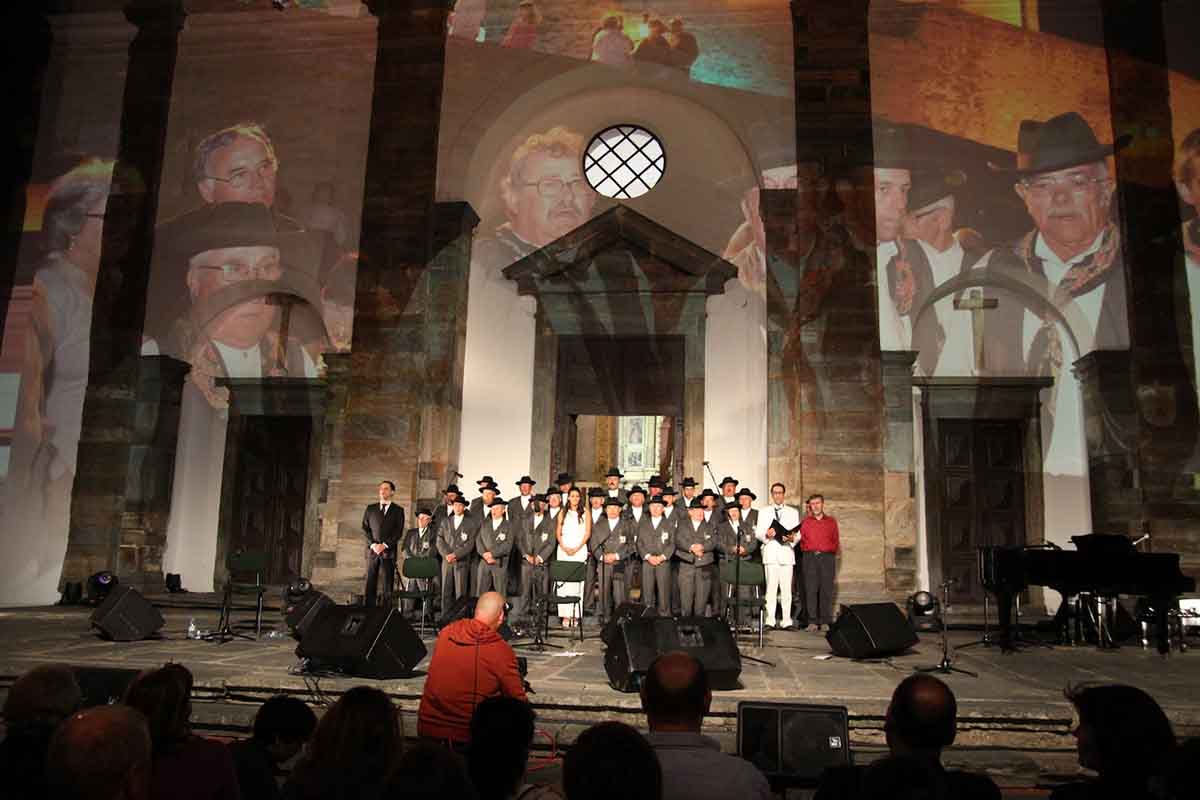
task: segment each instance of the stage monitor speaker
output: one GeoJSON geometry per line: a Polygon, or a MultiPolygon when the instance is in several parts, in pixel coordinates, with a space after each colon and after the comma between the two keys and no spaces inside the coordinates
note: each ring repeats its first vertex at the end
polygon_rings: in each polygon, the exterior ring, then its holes
{"type": "Polygon", "coordinates": [[[428,651],[417,634],[394,607],[330,606],[321,609],[295,650],[297,656],[308,659],[315,668],[339,671],[348,675],[378,679],[408,677],[428,651]]]}
{"type": "Polygon", "coordinates": [[[611,646],[619,632],[620,625],[628,620],[642,618],[652,618],[657,616],[656,609],[638,603],[626,602],[617,606],[611,619],[606,623],[601,632],[601,638],[606,646],[611,646]]]}
{"type": "Polygon", "coordinates": [[[920,641],[900,609],[894,602],[883,603],[855,604],[843,608],[827,634],[826,638],[834,655],[856,659],[880,658],[901,653],[920,641]]]}
{"type": "Polygon", "coordinates": [[[323,593],[315,590],[310,590],[286,606],[285,621],[293,637],[298,640],[302,639],[320,612],[326,608],[334,605],[334,601],[323,593]]]}
{"type": "Polygon", "coordinates": [[[712,689],[725,690],[738,688],[741,669],[740,655],[729,628],[722,620],[702,617],[639,617],[623,621],[605,652],[605,667],[611,687],[623,692],[634,692],[639,690],[643,677],[655,658],[662,653],[680,651],[688,652],[704,665],[712,689]]]}
{"type": "MultiPolygon", "coordinates": [[[[437,624],[439,629],[451,623],[461,619],[469,619],[474,617],[477,598],[476,596],[466,596],[454,601],[438,620],[437,624]]],[[[502,623],[498,632],[506,642],[512,639],[516,636],[507,620],[502,623]]],[[[509,607],[506,603],[506,614],[509,607]]]]}
{"type": "Polygon", "coordinates": [[[164,619],[160,612],[136,590],[129,586],[115,585],[98,608],[91,615],[91,625],[99,630],[103,637],[116,641],[134,641],[149,638],[158,632],[164,625],[164,619]]]}
{"type": "Polygon", "coordinates": [[[823,771],[830,767],[845,766],[851,763],[848,733],[848,715],[846,707],[745,701],[737,705],[737,754],[755,765],[768,779],[774,788],[811,788],[817,786],[823,771]]]}
{"type": "Polygon", "coordinates": [[[121,702],[129,685],[141,672],[136,669],[74,666],[72,667],[83,696],[82,707],[86,708],[95,706],[116,704],[121,702]]]}

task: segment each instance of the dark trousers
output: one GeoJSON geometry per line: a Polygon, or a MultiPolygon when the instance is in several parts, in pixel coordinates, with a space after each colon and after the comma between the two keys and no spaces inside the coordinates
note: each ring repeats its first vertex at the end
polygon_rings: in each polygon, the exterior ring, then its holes
{"type": "Polygon", "coordinates": [[[476,579],[474,585],[474,596],[478,597],[489,590],[497,592],[503,597],[507,597],[507,559],[498,559],[496,564],[490,565],[480,557],[475,573],[476,579]]]}
{"type": "Polygon", "coordinates": [[[721,589],[719,576],[721,554],[714,554],[714,563],[706,568],[708,574],[709,596],[711,603],[713,612],[713,616],[719,617],[723,616],[724,608],[724,594],[721,589]]]}
{"type": "Polygon", "coordinates": [[[833,623],[833,597],[836,568],[836,553],[813,551],[805,551],[803,555],[803,567],[809,623],[827,625],[833,623]]]}
{"type": "Polygon", "coordinates": [[[670,606],[671,594],[671,561],[668,560],[656,567],[647,562],[643,562],[642,569],[642,603],[647,608],[656,607],[659,616],[669,616],[671,612],[670,606]]]}
{"type": "Polygon", "coordinates": [[[522,558],[520,562],[520,583],[519,596],[514,606],[513,612],[514,616],[530,615],[532,611],[534,596],[547,596],[549,588],[549,564],[534,565],[522,558]]]}
{"type": "Polygon", "coordinates": [[[801,552],[798,547],[795,551],[796,565],[792,574],[792,619],[797,626],[806,625],[810,622],[816,623],[815,610],[807,605],[806,580],[804,569],[804,559],[807,554],[801,552]]]}
{"type": "Polygon", "coordinates": [[[712,591],[711,584],[711,565],[704,565],[698,566],[685,562],[680,562],[678,571],[681,599],[681,615],[686,616],[705,616],[705,610],[712,591]]]}
{"type": "Polygon", "coordinates": [[[369,552],[366,575],[365,597],[364,601],[366,606],[371,607],[375,606],[377,602],[377,593],[381,584],[384,605],[390,605],[393,594],[394,578],[396,562],[394,558],[380,556],[369,552]]]}
{"type": "Polygon", "coordinates": [[[680,562],[676,560],[672,560],[668,562],[670,566],[670,575],[669,579],[670,587],[670,604],[669,602],[670,613],[674,615],[681,615],[682,606],[679,577],[678,571],[680,562]]]}
{"type": "MultiPolygon", "coordinates": [[[[404,591],[428,591],[432,582],[435,595],[438,591],[435,579],[418,579],[401,577],[399,580],[404,591]]],[[[406,614],[412,614],[415,610],[416,600],[410,599],[403,600],[403,612],[406,614]]],[[[433,605],[432,601],[427,598],[421,602],[426,606],[425,611],[427,619],[433,615],[433,605]]]]}
{"type": "Polygon", "coordinates": [[[467,596],[469,589],[469,562],[465,559],[451,563],[443,559],[441,570],[441,610],[443,614],[447,612],[457,599],[467,596]]]}
{"type": "Polygon", "coordinates": [[[626,571],[629,567],[624,562],[618,561],[612,564],[604,563],[598,563],[598,577],[600,597],[598,615],[605,620],[611,618],[614,605],[627,601],[628,588],[626,582],[626,571]]]}
{"type": "Polygon", "coordinates": [[[582,602],[584,611],[588,613],[594,612],[596,601],[596,592],[598,577],[597,565],[595,559],[589,558],[588,563],[582,602]]]}

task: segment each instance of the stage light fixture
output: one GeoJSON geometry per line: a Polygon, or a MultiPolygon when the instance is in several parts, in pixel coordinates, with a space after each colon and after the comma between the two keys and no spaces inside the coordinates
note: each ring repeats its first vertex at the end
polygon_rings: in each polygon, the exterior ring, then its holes
{"type": "Polygon", "coordinates": [[[105,570],[92,574],[87,581],[86,594],[88,603],[94,605],[100,605],[115,586],[119,584],[118,576],[110,571],[105,570]]]}
{"type": "Polygon", "coordinates": [[[941,626],[941,605],[938,599],[932,593],[922,590],[911,595],[907,601],[907,614],[910,624],[915,631],[939,631],[941,626]]]}

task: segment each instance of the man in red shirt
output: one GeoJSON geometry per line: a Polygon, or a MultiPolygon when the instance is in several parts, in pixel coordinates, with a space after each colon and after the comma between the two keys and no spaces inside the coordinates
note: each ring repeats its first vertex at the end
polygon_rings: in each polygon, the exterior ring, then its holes
{"type": "Polygon", "coordinates": [[[815,493],[808,500],[809,515],[801,522],[800,535],[800,546],[803,553],[803,571],[809,620],[808,631],[828,630],[833,621],[832,608],[837,556],[839,549],[839,530],[836,520],[823,512],[824,497],[815,493]]]}
{"type": "Polygon", "coordinates": [[[459,749],[469,743],[471,718],[476,705],[486,697],[505,696],[528,700],[514,651],[498,632],[505,616],[505,601],[497,592],[487,592],[477,599],[474,618],[455,621],[442,629],[435,644],[418,712],[418,736],[448,743],[459,749]]]}

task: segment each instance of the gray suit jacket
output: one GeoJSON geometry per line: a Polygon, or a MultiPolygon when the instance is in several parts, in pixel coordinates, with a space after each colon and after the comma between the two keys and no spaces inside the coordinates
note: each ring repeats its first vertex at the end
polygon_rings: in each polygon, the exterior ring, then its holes
{"type": "Polygon", "coordinates": [[[556,532],[557,528],[557,517],[549,514],[544,514],[539,525],[534,526],[534,518],[532,514],[523,520],[517,542],[518,553],[523,557],[529,555],[540,556],[544,562],[549,562],[554,556],[557,546],[556,532]]]}
{"type": "Polygon", "coordinates": [[[476,550],[481,556],[485,552],[491,552],[501,567],[507,562],[507,558],[513,547],[515,529],[507,519],[502,518],[500,525],[494,529],[492,519],[490,515],[479,524],[476,540],[476,550]]]}
{"type": "Polygon", "coordinates": [[[663,519],[656,531],[653,526],[650,515],[646,513],[637,529],[637,550],[639,557],[644,558],[650,555],[661,555],[669,559],[675,554],[675,528],[668,520],[663,519]]]}
{"type": "Polygon", "coordinates": [[[478,518],[469,514],[465,514],[457,531],[454,530],[453,515],[447,518],[438,530],[437,549],[439,553],[443,558],[453,552],[457,561],[464,562],[474,550],[479,524],[478,518]]]}
{"type": "Polygon", "coordinates": [[[607,518],[602,518],[599,522],[593,525],[589,546],[593,555],[598,558],[604,555],[615,554],[619,557],[620,562],[636,554],[637,529],[629,519],[618,518],[616,528],[611,528],[607,518]]]}
{"type": "MultiPolygon", "coordinates": [[[[676,556],[686,563],[693,564],[699,566],[711,565],[714,561],[714,552],[718,547],[718,540],[715,528],[710,522],[702,521],[698,527],[694,527],[690,519],[679,524],[675,537],[676,556]],[[689,549],[695,544],[700,544],[703,548],[703,555],[697,556],[689,549]]],[[[714,511],[714,520],[716,515],[714,511]]]]}
{"type": "Polygon", "coordinates": [[[432,524],[424,530],[423,537],[418,527],[410,529],[405,533],[403,548],[404,557],[422,557],[437,556],[436,543],[436,536],[437,530],[432,524]]]}

